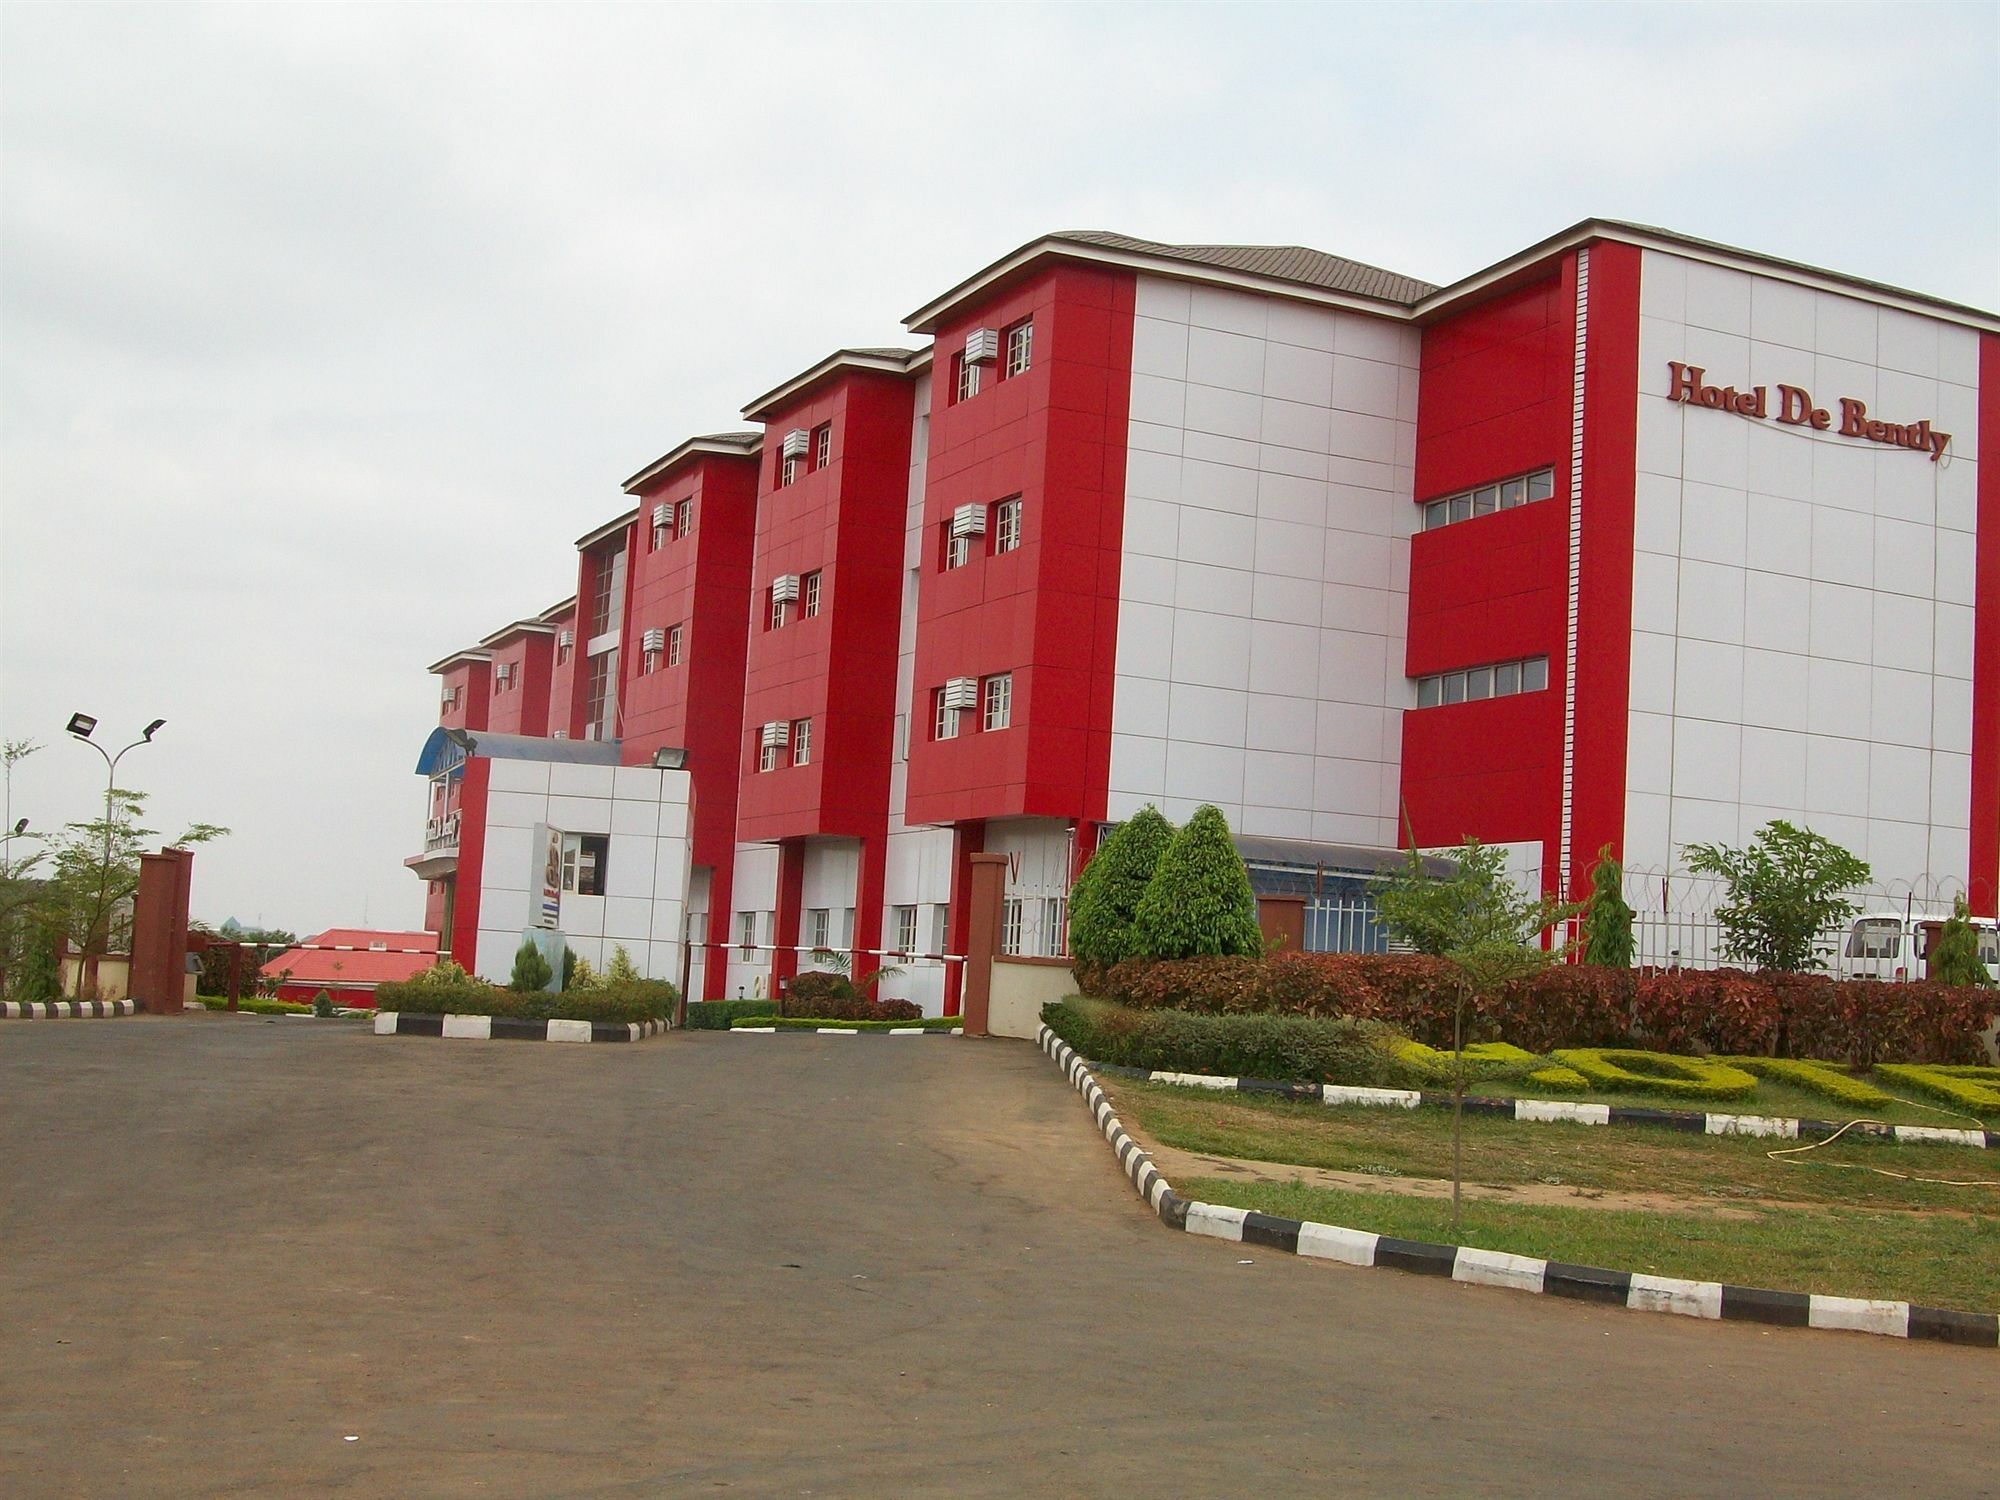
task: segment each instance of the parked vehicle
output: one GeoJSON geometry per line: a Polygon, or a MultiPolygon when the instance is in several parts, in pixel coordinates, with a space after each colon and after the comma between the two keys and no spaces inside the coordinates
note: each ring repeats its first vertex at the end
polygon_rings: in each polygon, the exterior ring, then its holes
{"type": "MultiPolygon", "coordinates": [[[[1857,917],[1850,926],[1837,969],[1846,976],[1896,981],[1927,978],[1930,952],[1944,924],[1944,918],[1878,911],[1857,917]]],[[[1977,933],[1980,958],[1996,981],[2000,981],[2000,924],[1989,918],[1970,918],[1977,933]]]]}

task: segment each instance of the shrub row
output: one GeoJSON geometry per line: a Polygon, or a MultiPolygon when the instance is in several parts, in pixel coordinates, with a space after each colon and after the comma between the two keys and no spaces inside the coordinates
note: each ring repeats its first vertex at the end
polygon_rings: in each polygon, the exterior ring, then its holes
{"type": "Polygon", "coordinates": [[[1560,1049],[1553,1054],[1554,1062],[1583,1076],[1594,1090],[1647,1092],[1678,1098],[1711,1101],[1740,1100],[1755,1092],[1757,1079],[1741,1069],[1709,1059],[1673,1056],[1638,1049],[1560,1049]]]}
{"type": "MultiPolygon", "coordinates": [[[[1979,1035],[2000,1007],[1995,991],[1920,981],[1902,983],[1716,969],[1627,970],[1561,963],[1506,986],[1467,1007],[1467,1040],[1502,1038],[1537,1054],[1563,1047],[1643,1047],[1666,1051],[1827,1058],[1869,1067],[1880,1057],[1943,1063],[1971,1063],[1983,1056],[1979,1035]]],[[[1457,971],[1443,960],[1413,955],[1293,953],[1263,958],[1136,959],[1078,976],[1099,996],[1141,1009],[1169,1008],[1215,1014],[1267,1014],[1379,1020],[1433,1047],[1450,1047],[1457,971]]]]}
{"type": "Polygon", "coordinates": [[[686,1008],[685,1029],[729,1029],[733,1021],[740,1017],[775,1017],[777,1013],[776,1003],[768,999],[744,999],[703,1002],[690,1002],[686,1008]]]}
{"type": "Polygon", "coordinates": [[[1852,1076],[1837,1064],[1817,1061],[1761,1057],[1731,1056],[1721,1060],[1755,1076],[1779,1081],[1850,1107],[1868,1109],[1892,1103],[1892,1097],[1865,1080],[1852,1076]]]}
{"type": "Polygon", "coordinates": [[[1250,1014],[1221,1015],[1159,1008],[1140,1010],[1078,997],[1045,1005],[1041,1019],[1061,1038],[1091,1060],[1144,1069],[1295,1081],[1335,1082],[1363,1086],[1412,1086],[1411,1072],[1390,1050],[1397,1039],[1387,1028],[1371,1021],[1250,1014]]]}
{"type": "MultiPolygon", "coordinates": [[[[1462,1075],[1466,1082],[1487,1081],[1521,1075],[1538,1066],[1542,1059],[1507,1042],[1474,1042],[1461,1049],[1462,1075]]],[[[1392,1050],[1400,1062],[1425,1076],[1426,1083],[1451,1083],[1455,1072],[1453,1055],[1449,1049],[1438,1050],[1419,1042],[1404,1040],[1393,1045],[1392,1050]]]]}
{"type": "Polygon", "coordinates": [[[781,1030],[812,1030],[831,1025],[867,1031],[880,1031],[917,1026],[930,1031],[954,1029],[962,1024],[962,1018],[957,1016],[907,1019],[850,1019],[819,1017],[782,1017],[770,1014],[739,1016],[731,1022],[731,1029],[743,1029],[769,1027],[781,1030]]]}
{"type": "Polygon", "coordinates": [[[844,975],[816,971],[798,975],[777,1004],[777,1015],[797,1018],[866,1021],[908,1021],[922,1019],[922,1008],[914,1002],[898,999],[877,999],[863,992],[844,975]]]}
{"type": "MultiPolygon", "coordinates": [[[[313,1005],[247,995],[239,997],[238,1010],[244,1012],[269,1015],[288,1014],[311,1014],[314,1009],[313,1005]]],[[[230,1008],[226,997],[198,996],[200,1003],[208,1010],[225,1012],[230,1008]]]]}
{"type": "Polygon", "coordinates": [[[2000,1068],[1977,1066],[1931,1066],[1884,1064],[1877,1070],[1882,1076],[1983,1116],[2000,1116],[2000,1068]]]}
{"type": "Polygon", "coordinates": [[[677,986],[661,980],[607,980],[589,988],[558,992],[519,992],[468,977],[443,981],[390,982],[376,986],[376,1009],[417,1013],[501,1016],[535,1020],[558,1018],[619,1023],[671,1019],[678,999],[677,986]]]}

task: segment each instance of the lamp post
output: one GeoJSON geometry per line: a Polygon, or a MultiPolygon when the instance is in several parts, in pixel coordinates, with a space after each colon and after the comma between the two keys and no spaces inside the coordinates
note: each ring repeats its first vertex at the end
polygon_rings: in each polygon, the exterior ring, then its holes
{"type": "MultiPolygon", "coordinates": [[[[99,721],[79,711],[72,714],[65,728],[72,737],[96,750],[107,764],[101,896],[108,887],[116,771],[118,763],[129,750],[151,742],[155,734],[164,726],[165,720],[157,718],[145,726],[140,739],[123,746],[114,755],[90,738],[99,721]]],[[[94,956],[86,952],[82,957],[91,969],[94,983],[94,956]]],[[[80,971],[78,977],[79,996],[82,991],[85,975],[80,971]]],[[[108,921],[109,909],[107,902],[100,919],[108,921]]],[[[85,936],[87,945],[93,936],[96,923],[93,921],[93,932],[85,936]]]]}

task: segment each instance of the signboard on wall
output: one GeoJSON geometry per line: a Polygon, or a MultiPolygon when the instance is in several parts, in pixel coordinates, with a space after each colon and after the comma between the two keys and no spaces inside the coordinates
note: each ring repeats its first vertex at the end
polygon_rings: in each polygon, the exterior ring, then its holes
{"type": "Polygon", "coordinates": [[[530,845],[531,863],[529,890],[535,895],[531,911],[531,925],[546,929],[558,929],[560,924],[560,908],[563,832],[546,824],[536,823],[530,845]]]}
{"type": "Polygon", "coordinates": [[[1742,389],[1708,383],[1705,368],[1670,360],[1667,400],[1722,411],[1757,420],[1775,419],[1776,423],[1818,431],[1836,430],[1840,435],[1926,453],[1934,464],[1942,458],[1953,436],[1934,428],[1928,418],[1913,422],[1886,422],[1870,416],[1865,402],[1853,397],[1840,397],[1838,426],[1831,410],[1816,406],[1809,391],[1796,385],[1778,384],[1776,405],[1770,401],[1767,387],[1761,385],[1742,389]]]}

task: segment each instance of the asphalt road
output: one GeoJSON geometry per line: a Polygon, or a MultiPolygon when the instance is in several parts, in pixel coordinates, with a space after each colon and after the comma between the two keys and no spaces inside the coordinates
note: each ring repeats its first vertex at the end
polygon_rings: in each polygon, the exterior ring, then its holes
{"type": "Polygon", "coordinates": [[[1135,1199],[1073,1092],[1029,1044],[917,1038],[676,1035],[640,1044],[579,1046],[375,1037],[358,1024],[196,1017],[0,1024],[0,1495],[1244,1495],[2000,1495],[2000,1355],[1860,1336],[1701,1323],[1298,1260],[1168,1232],[1135,1199]]]}

